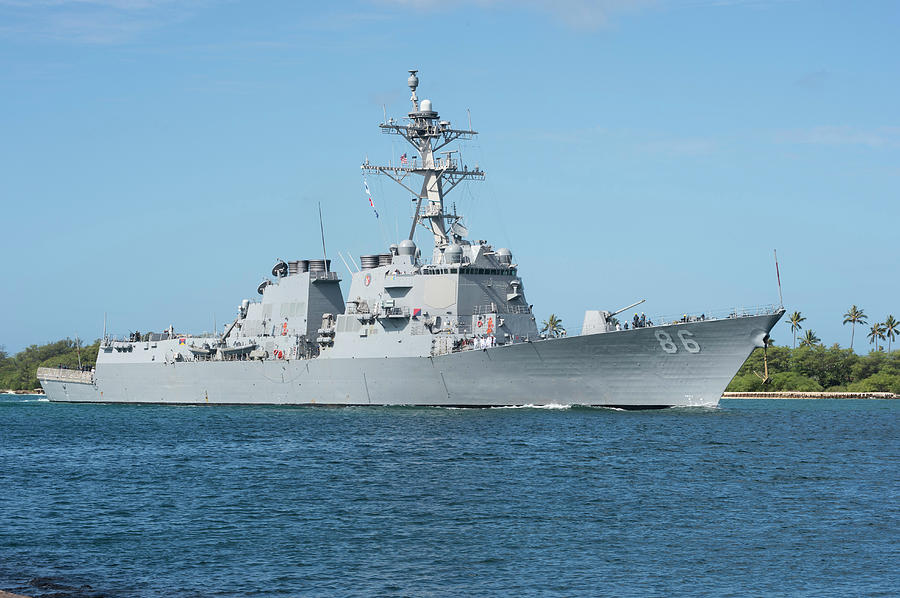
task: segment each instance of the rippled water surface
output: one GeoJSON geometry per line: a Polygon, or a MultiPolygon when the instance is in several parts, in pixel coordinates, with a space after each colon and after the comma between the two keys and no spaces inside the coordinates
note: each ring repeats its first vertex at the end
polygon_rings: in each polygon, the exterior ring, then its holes
{"type": "Polygon", "coordinates": [[[75,597],[382,595],[438,596],[711,595],[896,596],[900,585],[900,401],[723,401],[720,408],[629,412],[601,409],[510,409],[195,407],[55,404],[0,395],[0,588],[36,596],[75,597]]]}

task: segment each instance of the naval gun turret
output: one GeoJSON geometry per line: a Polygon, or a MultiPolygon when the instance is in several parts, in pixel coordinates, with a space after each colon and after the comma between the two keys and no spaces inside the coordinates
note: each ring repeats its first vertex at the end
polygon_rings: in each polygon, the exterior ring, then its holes
{"type": "Polygon", "coordinates": [[[615,329],[611,319],[618,314],[644,303],[647,299],[642,299],[623,308],[611,312],[604,310],[586,310],[583,326],[582,334],[591,334],[601,332],[609,332],[615,329]]]}

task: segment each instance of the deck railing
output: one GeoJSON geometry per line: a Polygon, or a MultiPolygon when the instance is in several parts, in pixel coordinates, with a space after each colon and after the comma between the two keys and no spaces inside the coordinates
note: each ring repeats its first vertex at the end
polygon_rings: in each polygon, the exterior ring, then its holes
{"type": "MultiPolygon", "coordinates": [[[[658,315],[646,317],[646,327],[655,327],[667,325],[690,323],[696,322],[768,315],[773,315],[784,307],[773,304],[765,304],[763,305],[713,310],[697,313],[689,313],[658,315]]],[[[620,314],[617,318],[623,328],[627,322],[629,328],[633,328],[633,311],[627,314],[620,314]]]]}
{"type": "Polygon", "coordinates": [[[40,380],[79,383],[89,384],[93,383],[93,372],[89,371],[72,370],[61,368],[57,368],[39,367],[37,371],[36,377],[40,380]]]}

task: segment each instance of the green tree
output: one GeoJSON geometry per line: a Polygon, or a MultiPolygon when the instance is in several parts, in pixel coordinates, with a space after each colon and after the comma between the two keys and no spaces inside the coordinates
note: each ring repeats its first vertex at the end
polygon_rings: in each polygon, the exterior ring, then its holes
{"type": "Polygon", "coordinates": [[[874,323],[871,327],[868,337],[870,344],[874,344],[874,350],[877,351],[879,350],[878,340],[885,340],[885,333],[884,324],[880,323],[874,323]]]}
{"type": "Polygon", "coordinates": [[[851,375],[850,377],[852,382],[859,382],[879,372],[887,369],[890,364],[889,356],[882,352],[870,352],[868,355],[860,356],[856,363],[851,368],[851,375]]]}
{"type": "Polygon", "coordinates": [[[565,329],[562,325],[562,319],[557,318],[555,314],[551,314],[547,320],[543,321],[543,328],[541,329],[541,333],[545,333],[549,336],[556,338],[565,334],[565,329]]]}
{"type": "Polygon", "coordinates": [[[900,333],[900,323],[892,315],[888,315],[884,323],[884,331],[888,341],[888,354],[891,350],[891,341],[895,340],[896,336],[900,333]]]}
{"type": "Polygon", "coordinates": [[[846,385],[853,381],[852,370],[859,358],[851,349],[842,349],[836,344],[827,348],[820,344],[812,346],[802,346],[793,351],[789,371],[797,372],[816,381],[825,388],[846,385]]]}
{"type": "Polygon", "coordinates": [[[801,316],[801,312],[795,311],[790,315],[788,322],[791,326],[792,331],[794,340],[793,347],[796,348],[796,342],[797,332],[803,328],[801,324],[806,318],[801,316]]]}
{"type": "Polygon", "coordinates": [[[843,324],[851,323],[851,342],[850,347],[852,350],[855,334],[855,325],[858,323],[862,325],[867,324],[867,317],[862,309],[858,309],[856,305],[852,305],[850,309],[844,315],[843,324]]]}
{"type": "Polygon", "coordinates": [[[883,371],[874,374],[858,382],[848,385],[847,390],[853,392],[890,392],[896,394],[900,394],[900,374],[894,374],[883,371]]]}
{"type": "Polygon", "coordinates": [[[796,372],[783,372],[772,375],[770,385],[773,390],[780,391],[817,392],[823,390],[822,386],[814,380],[796,372]]]}
{"type": "Polygon", "coordinates": [[[818,344],[820,340],[810,328],[805,333],[801,340],[801,346],[812,347],[818,344]]]}
{"type": "Polygon", "coordinates": [[[761,392],[767,390],[760,377],[752,373],[750,374],[736,376],[731,382],[726,389],[727,392],[761,392]]]}

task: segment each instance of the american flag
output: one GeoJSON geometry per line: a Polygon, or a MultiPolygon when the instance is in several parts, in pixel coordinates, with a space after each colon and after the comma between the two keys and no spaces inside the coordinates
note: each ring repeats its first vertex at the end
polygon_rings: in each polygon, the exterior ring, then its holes
{"type": "Polygon", "coordinates": [[[407,154],[405,153],[401,155],[400,159],[401,165],[407,165],[408,163],[407,154]]]}

